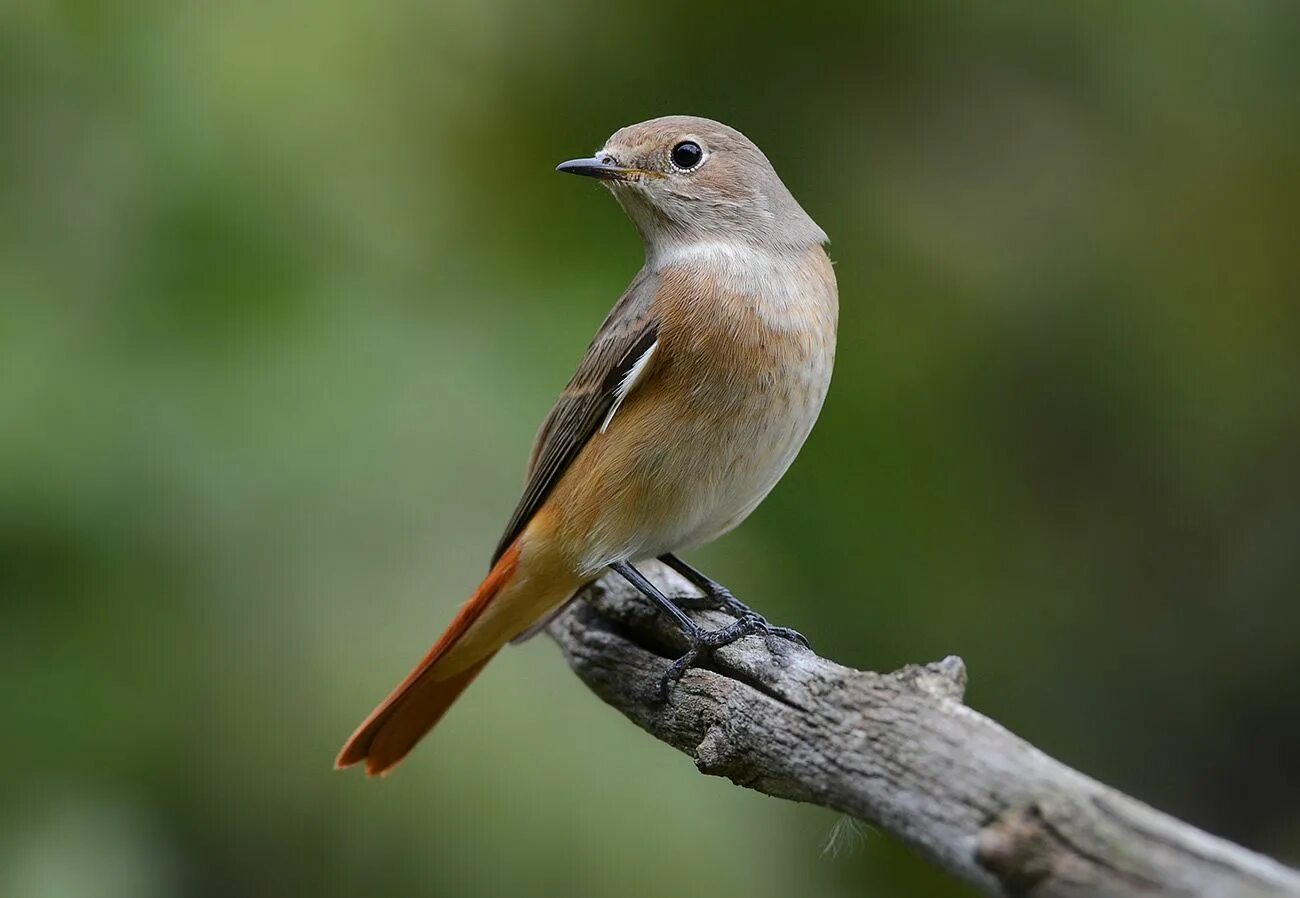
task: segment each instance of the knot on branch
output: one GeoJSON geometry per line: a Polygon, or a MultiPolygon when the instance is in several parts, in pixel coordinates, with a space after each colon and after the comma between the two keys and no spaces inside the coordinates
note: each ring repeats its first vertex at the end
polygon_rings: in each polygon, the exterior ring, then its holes
{"type": "Polygon", "coordinates": [[[1036,804],[1009,808],[985,826],[978,835],[975,856],[977,863],[996,877],[1010,896],[1027,895],[1034,887],[1053,873],[1053,857],[1052,839],[1040,810],[1036,804]]]}
{"type": "Polygon", "coordinates": [[[736,753],[734,744],[723,726],[715,723],[707,729],[703,738],[695,748],[695,760],[697,768],[707,775],[724,775],[731,765],[732,759],[736,753]]]}
{"type": "Polygon", "coordinates": [[[967,671],[963,660],[958,655],[949,655],[937,662],[931,662],[923,666],[909,664],[895,673],[900,680],[933,697],[962,702],[967,682],[967,671]]]}

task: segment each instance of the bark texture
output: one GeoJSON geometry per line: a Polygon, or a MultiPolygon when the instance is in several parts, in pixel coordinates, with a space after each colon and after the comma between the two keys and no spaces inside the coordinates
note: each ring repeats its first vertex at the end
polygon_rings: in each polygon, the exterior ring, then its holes
{"type": "MultiPolygon", "coordinates": [[[[962,703],[967,671],[958,657],[882,674],[851,669],[784,642],[771,648],[754,636],[720,650],[706,668],[689,671],[665,703],[657,698],[658,679],[684,646],[671,624],[619,578],[607,576],[548,628],[578,676],[599,696],[647,732],[691,756],[700,771],[773,796],[821,805],[869,822],[907,843],[925,858],[990,895],[1041,898],[1204,896],[1215,898],[1300,898],[1300,874],[1270,859],[1196,829],[1069,768],[962,703]]],[[[694,593],[682,578],[656,564],[643,569],[669,596],[694,593]]],[[[730,620],[719,612],[704,612],[700,618],[714,626],[730,620]]]]}

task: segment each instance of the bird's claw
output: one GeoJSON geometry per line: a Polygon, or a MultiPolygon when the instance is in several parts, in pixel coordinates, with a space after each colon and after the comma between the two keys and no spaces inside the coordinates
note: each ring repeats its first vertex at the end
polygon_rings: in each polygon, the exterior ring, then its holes
{"type": "Polygon", "coordinates": [[[705,590],[702,595],[682,595],[673,597],[672,601],[679,607],[690,610],[722,610],[739,619],[749,615],[759,616],[724,587],[716,585],[711,589],[705,590]]]}
{"type": "Polygon", "coordinates": [[[673,688],[687,671],[712,655],[716,650],[747,636],[762,635],[769,651],[774,655],[784,655],[788,649],[779,641],[794,642],[806,648],[810,647],[808,641],[804,636],[793,629],[773,626],[762,616],[747,609],[732,624],[709,631],[699,627],[685,633],[689,647],[687,652],[675,660],[664,673],[659,682],[658,694],[660,701],[667,701],[673,688]]]}

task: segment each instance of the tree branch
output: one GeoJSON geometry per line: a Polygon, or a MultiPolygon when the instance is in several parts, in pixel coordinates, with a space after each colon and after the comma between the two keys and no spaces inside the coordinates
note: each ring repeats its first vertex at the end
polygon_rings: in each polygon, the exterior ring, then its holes
{"type": "MultiPolygon", "coordinates": [[[[991,895],[1042,898],[1205,896],[1229,898],[1300,897],[1300,874],[1263,856],[1204,833],[1063,765],[962,703],[966,673],[959,657],[884,674],[849,669],[793,645],[771,655],[761,638],[749,637],[719,651],[707,668],[689,671],[665,703],[656,698],[657,681],[684,646],[674,628],[626,584],[612,576],[596,584],[548,628],[572,668],[595,693],[652,735],[693,757],[699,770],[773,796],[825,806],[879,826],[912,847],[926,859],[991,895]]],[[[693,592],[683,579],[657,564],[644,569],[670,596],[693,592]]],[[[702,615],[713,626],[728,620],[718,611],[702,615]]]]}

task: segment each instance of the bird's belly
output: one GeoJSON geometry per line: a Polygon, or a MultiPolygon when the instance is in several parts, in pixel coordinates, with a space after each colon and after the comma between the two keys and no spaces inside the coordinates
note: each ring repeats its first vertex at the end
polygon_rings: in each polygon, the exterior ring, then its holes
{"type": "Polygon", "coordinates": [[[728,426],[717,427],[714,455],[701,457],[689,483],[682,484],[683,505],[690,510],[674,533],[666,534],[674,544],[648,555],[688,549],[714,540],[740,524],[759,505],[792,464],[818,417],[829,379],[829,372],[806,370],[790,380],[784,391],[753,403],[728,426]]]}
{"type": "Polygon", "coordinates": [[[829,384],[834,346],[813,346],[760,372],[746,383],[733,375],[691,385],[670,384],[619,411],[621,428],[611,428],[604,445],[593,446],[592,462],[601,468],[599,495],[585,504],[593,513],[583,528],[582,568],[593,572],[617,560],[640,560],[701,545],[733,529],[753,511],[793,462],[816,420],[829,384]]]}

